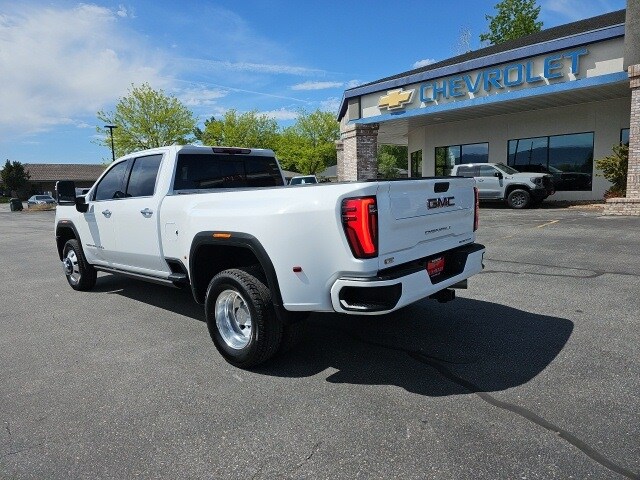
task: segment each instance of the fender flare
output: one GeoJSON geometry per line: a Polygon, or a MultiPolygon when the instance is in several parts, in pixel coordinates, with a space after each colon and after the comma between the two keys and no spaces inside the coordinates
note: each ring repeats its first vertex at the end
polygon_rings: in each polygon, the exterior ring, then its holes
{"type": "Polygon", "coordinates": [[[62,260],[62,252],[65,244],[61,244],[62,240],[62,236],[60,234],[60,230],[68,228],[72,230],[76,239],[80,242],[82,248],[82,243],[77,229],[72,221],[63,219],[57,222],[55,232],[57,249],[60,260],[62,260]]]}
{"type": "Polygon", "coordinates": [[[272,297],[272,301],[276,311],[280,313],[284,312],[282,297],[276,272],[272,262],[269,256],[264,248],[257,238],[249,234],[241,232],[231,232],[225,231],[225,234],[231,235],[227,238],[213,238],[214,231],[204,231],[196,234],[191,245],[189,257],[189,275],[191,279],[191,286],[194,299],[199,302],[197,292],[196,277],[193,273],[195,270],[194,260],[196,257],[198,249],[204,245],[231,246],[245,248],[251,251],[258,260],[265,274],[272,297]]]}

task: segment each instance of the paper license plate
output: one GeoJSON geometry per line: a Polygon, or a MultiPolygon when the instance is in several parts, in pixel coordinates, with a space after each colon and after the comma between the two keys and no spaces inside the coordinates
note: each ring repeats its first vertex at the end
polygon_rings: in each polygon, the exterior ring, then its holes
{"type": "Polygon", "coordinates": [[[443,256],[428,261],[426,269],[430,277],[436,276],[440,274],[444,271],[445,265],[445,257],[443,256]]]}

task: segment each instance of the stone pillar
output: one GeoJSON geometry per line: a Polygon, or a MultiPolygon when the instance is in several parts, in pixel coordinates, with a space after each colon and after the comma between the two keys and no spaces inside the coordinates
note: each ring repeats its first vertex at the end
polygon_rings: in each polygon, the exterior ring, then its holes
{"type": "Polygon", "coordinates": [[[629,146],[628,168],[626,194],[626,198],[608,198],[605,207],[605,214],[610,215],[640,215],[640,64],[629,66],[628,71],[630,79],[631,97],[629,146]]]}
{"type": "Polygon", "coordinates": [[[341,133],[341,138],[343,145],[342,163],[338,155],[338,181],[359,181],[363,180],[376,179],[378,174],[377,161],[377,135],[379,124],[352,124],[345,127],[341,133]]]}
{"type": "Polygon", "coordinates": [[[630,125],[629,140],[629,157],[627,181],[626,197],[631,198],[640,199],[640,64],[630,66],[628,70],[630,79],[630,85],[632,94],[631,99],[630,125]]]}
{"type": "Polygon", "coordinates": [[[343,172],[344,158],[344,144],[342,140],[335,141],[337,157],[337,163],[336,176],[339,181],[344,176],[343,172]]]}

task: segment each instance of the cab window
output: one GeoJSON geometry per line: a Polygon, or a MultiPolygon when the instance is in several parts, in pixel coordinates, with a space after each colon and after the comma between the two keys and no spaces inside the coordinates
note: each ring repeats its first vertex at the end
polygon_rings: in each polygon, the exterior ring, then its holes
{"type": "Polygon", "coordinates": [[[156,181],[158,172],[163,155],[152,155],[135,159],[128,182],[126,193],[126,197],[136,197],[153,196],[155,189],[156,181]]]}
{"type": "Polygon", "coordinates": [[[105,175],[97,186],[94,197],[95,201],[123,198],[125,195],[123,191],[124,189],[124,180],[128,162],[126,161],[122,161],[111,168],[105,175]]]}

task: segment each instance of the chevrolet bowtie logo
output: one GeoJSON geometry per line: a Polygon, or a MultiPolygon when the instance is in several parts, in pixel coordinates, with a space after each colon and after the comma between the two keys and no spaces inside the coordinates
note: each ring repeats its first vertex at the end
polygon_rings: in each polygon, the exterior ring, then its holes
{"type": "Polygon", "coordinates": [[[411,102],[412,97],[414,92],[414,89],[403,91],[402,87],[401,88],[396,90],[388,91],[387,95],[381,96],[378,104],[379,108],[386,108],[390,110],[401,108],[405,105],[411,102]]]}

